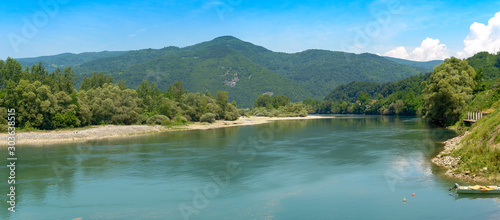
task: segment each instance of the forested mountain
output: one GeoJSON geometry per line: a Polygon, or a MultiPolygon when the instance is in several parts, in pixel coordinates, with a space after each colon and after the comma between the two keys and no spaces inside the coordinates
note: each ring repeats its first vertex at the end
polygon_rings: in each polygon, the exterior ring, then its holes
{"type": "Polygon", "coordinates": [[[39,62],[43,63],[47,71],[51,72],[58,68],[63,69],[67,67],[72,67],[80,65],[87,62],[102,58],[118,56],[126,52],[124,51],[104,51],[100,52],[88,52],[77,54],[70,53],[66,53],[50,56],[45,56],[30,58],[20,58],[16,59],[23,67],[30,66],[33,64],[38,64],[39,62]]]}
{"type": "MultiPolygon", "coordinates": [[[[400,80],[417,74],[424,69],[401,64],[373,54],[355,54],[322,50],[309,50],[293,54],[274,52],[262,47],[226,35],[213,40],[182,48],[174,47],[167,47],[160,49],[148,49],[124,52],[103,52],[102,57],[92,59],[84,53],[86,62],[82,62],[83,58],[76,62],[56,63],[55,66],[73,65],[77,78],[76,82],[77,87],[84,76],[89,76],[95,72],[102,72],[109,76],[113,76],[116,81],[123,79],[128,87],[136,88],[143,79],[156,83],[163,92],[166,87],[176,81],[183,81],[187,90],[193,92],[214,92],[218,90],[229,91],[230,99],[234,99],[243,107],[250,107],[258,96],[266,92],[277,95],[288,95],[292,101],[299,101],[309,98],[321,99],[337,86],[354,81],[360,81],[387,82],[400,80]]],[[[43,56],[42,62],[47,65],[55,64],[43,56]]],[[[33,58],[29,62],[36,63],[37,58],[33,58]]]]}
{"type": "Polygon", "coordinates": [[[490,54],[487,52],[480,52],[471,57],[467,59],[468,63],[474,68],[476,72],[482,71],[486,84],[490,87],[493,85],[496,80],[496,79],[500,78],[500,52],[495,55],[494,54],[490,54]]]}
{"type": "Polygon", "coordinates": [[[176,81],[182,81],[185,87],[190,91],[203,93],[208,92],[214,94],[218,91],[229,91],[229,100],[236,100],[243,107],[248,107],[252,106],[255,99],[260,95],[267,92],[273,94],[284,94],[291,98],[292,101],[300,101],[311,96],[310,92],[302,88],[300,84],[284,77],[259,65],[256,64],[238,52],[230,48],[221,46],[222,47],[211,47],[195,51],[188,51],[169,56],[164,57],[140,64],[134,65],[120,73],[114,72],[109,73],[114,77],[126,80],[127,84],[133,87],[144,79],[152,82],[156,82],[159,88],[163,90],[170,84],[176,81]]]}
{"type": "Polygon", "coordinates": [[[390,57],[383,57],[385,58],[400,64],[406,65],[414,67],[418,70],[422,72],[432,72],[433,68],[443,62],[443,60],[422,61],[414,61],[396,58],[390,57]]]}
{"type": "MultiPolygon", "coordinates": [[[[425,87],[423,82],[429,80],[430,72],[429,73],[416,75],[396,82],[391,82],[383,83],[364,81],[355,81],[339,86],[334,89],[326,96],[322,102],[318,100],[307,100],[306,103],[311,106],[310,112],[323,113],[351,113],[384,114],[384,112],[391,114],[415,114],[422,113],[419,109],[423,110],[422,106],[423,102],[422,91],[425,87]],[[369,103],[362,108],[358,107],[359,102],[364,103],[369,103]],[[366,99],[376,100],[376,102],[371,103],[366,99]],[[402,111],[396,111],[399,106],[402,111]],[[345,105],[342,105],[345,101],[345,105]]],[[[474,87],[473,89],[474,101],[470,102],[467,108],[470,111],[486,110],[494,102],[498,100],[496,96],[491,97],[490,88],[499,88],[500,82],[500,53],[496,55],[485,52],[481,52],[465,60],[469,65],[475,69],[474,87]]]]}

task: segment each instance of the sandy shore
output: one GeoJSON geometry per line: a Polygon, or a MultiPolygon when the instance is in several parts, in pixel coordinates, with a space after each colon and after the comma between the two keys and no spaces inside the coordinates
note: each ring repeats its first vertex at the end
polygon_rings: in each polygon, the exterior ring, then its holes
{"type": "Polygon", "coordinates": [[[466,136],[470,134],[470,131],[463,134],[454,138],[448,140],[444,143],[445,145],[444,150],[430,161],[439,166],[443,167],[447,169],[444,175],[455,179],[459,179],[467,182],[486,183],[493,182],[483,177],[477,175],[469,171],[465,171],[461,173],[457,173],[455,172],[458,167],[461,157],[454,157],[450,155],[452,151],[461,147],[460,141],[466,136]]]}
{"type": "MultiPolygon", "coordinates": [[[[283,117],[275,118],[250,116],[252,117],[241,117],[235,121],[217,121],[211,124],[198,122],[184,126],[169,128],[157,125],[156,126],[146,125],[112,125],[96,126],[85,129],[75,129],[51,131],[22,132],[16,133],[16,146],[19,147],[23,144],[33,144],[37,145],[54,143],[77,142],[100,139],[121,137],[125,136],[174,131],[185,130],[202,130],[219,128],[237,126],[254,125],[267,123],[271,121],[282,120],[304,120],[313,119],[334,118],[334,116],[318,116],[296,117],[283,117]]],[[[7,139],[9,135],[4,133],[0,135],[0,146],[7,146],[7,139]]]]}

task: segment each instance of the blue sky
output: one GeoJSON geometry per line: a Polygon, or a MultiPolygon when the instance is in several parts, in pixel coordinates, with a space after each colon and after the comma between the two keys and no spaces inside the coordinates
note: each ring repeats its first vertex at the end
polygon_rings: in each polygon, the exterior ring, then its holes
{"type": "Polygon", "coordinates": [[[359,53],[368,52],[415,60],[443,59],[450,56],[467,57],[476,52],[486,50],[493,52],[500,50],[500,12],[500,1],[409,1],[387,0],[365,1],[296,1],[224,0],[174,1],[170,0],[156,1],[104,1],[43,0],[39,1],[1,1],[0,6],[0,25],[1,29],[0,60],[9,56],[16,58],[52,55],[67,52],[76,53],[107,50],[115,51],[174,46],[184,47],[225,35],[230,35],[275,51],[292,53],[310,49],[321,49],[359,53]]]}

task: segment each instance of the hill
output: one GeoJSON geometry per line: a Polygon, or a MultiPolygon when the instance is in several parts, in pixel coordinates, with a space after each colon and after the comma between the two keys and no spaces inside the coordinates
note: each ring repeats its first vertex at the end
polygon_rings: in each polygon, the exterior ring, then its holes
{"type": "Polygon", "coordinates": [[[124,51],[103,51],[101,52],[87,52],[78,54],[70,53],[66,53],[50,56],[45,56],[29,58],[19,58],[15,59],[24,67],[26,66],[30,66],[33,64],[38,64],[39,62],[43,63],[47,71],[51,72],[58,68],[63,69],[67,67],[74,67],[90,61],[103,58],[112,57],[118,56],[126,52],[124,51]]]}
{"type": "Polygon", "coordinates": [[[240,107],[251,107],[255,99],[260,95],[267,92],[273,94],[283,94],[288,96],[292,101],[299,101],[311,96],[311,93],[302,88],[298,83],[286,78],[255,63],[236,51],[227,47],[212,47],[195,51],[188,51],[156,59],[143,63],[134,65],[127,69],[121,72],[112,72],[109,74],[118,79],[125,79],[133,87],[145,79],[151,82],[155,82],[160,89],[165,89],[171,84],[176,81],[183,81],[184,87],[189,91],[215,94],[218,90],[229,92],[229,99],[236,100],[240,107]]]}
{"type": "Polygon", "coordinates": [[[496,80],[500,78],[500,52],[496,55],[492,54],[490,54],[487,52],[480,52],[469,58],[467,58],[468,64],[472,66],[475,70],[477,72],[479,72],[479,70],[482,70],[484,75],[484,79],[488,87],[492,86],[496,80]]]}
{"type": "Polygon", "coordinates": [[[424,72],[432,72],[433,68],[443,62],[443,60],[439,60],[425,61],[424,62],[418,61],[414,61],[396,58],[390,57],[383,57],[385,58],[395,62],[401,64],[414,67],[418,69],[417,70],[424,72]]]}
{"type": "Polygon", "coordinates": [[[167,47],[160,49],[149,49],[121,52],[102,52],[95,56],[86,53],[77,55],[65,54],[50,57],[30,58],[29,62],[40,60],[48,65],[64,67],[69,65],[73,66],[77,77],[77,86],[84,76],[89,76],[94,72],[101,72],[113,76],[115,81],[124,80],[128,87],[136,88],[143,79],[154,82],[164,91],[169,84],[176,80],[182,80],[185,84],[185,88],[192,92],[209,92],[213,93],[218,90],[230,91],[231,99],[235,99],[242,107],[251,107],[258,95],[267,92],[286,95],[290,97],[292,101],[300,101],[306,98],[321,99],[337,86],[354,81],[370,81],[383,83],[400,80],[421,73],[417,67],[401,64],[373,54],[355,54],[322,50],[309,50],[293,54],[275,52],[230,36],[225,36],[183,48],[173,47],[167,47]],[[243,79],[243,75],[252,79],[243,79]],[[81,60],[75,57],[82,56],[81,60]]]}

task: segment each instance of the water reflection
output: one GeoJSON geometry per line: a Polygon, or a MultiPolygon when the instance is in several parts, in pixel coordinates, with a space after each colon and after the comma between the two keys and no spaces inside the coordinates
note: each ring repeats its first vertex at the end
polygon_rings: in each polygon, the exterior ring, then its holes
{"type": "MultiPolygon", "coordinates": [[[[310,192],[318,193],[313,201],[331,201],[322,197],[330,192],[336,198],[352,197],[332,186],[358,188],[357,195],[363,198],[376,193],[365,185],[364,181],[378,183],[378,191],[390,193],[383,175],[388,172],[400,177],[395,187],[399,189],[404,188],[404,184],[427,181],[434,183],[429,159],[440,145],[436,143],[456,135],[450,131],[428,127],[421,119],[409,117],[369,116],[352,116],[333,119],[276,121],[267,124],[198,131],[184,131],[150,135],[39,147],[24,146],[19,148],[18,201],[27,213],[36,213],[47,208],[53,211],[69,207],[94,217],[104,213],[114,213],[110,218],[156,216],[151,213],[159,213],[160,218],[174,214],[178,215],[177,206],[180,202],[190,201],[193,195],[192,189],[214,181],[210,173],[226,170],[228,162],[235,161],[241,168],[241,173],[230,177],[230,184],[212,201],[215,208],[205,214],[216,219],[229,210],[218,209],[215,204],[226,204],[233,207],[246,200],[257,202],[247,207],[261,207],[257,204],[280,203],[272,208],[278,210],[292,198],[307,196],[310,192]],[[244,144],[245,150],[254,149],[255,153],[250,161],[250,152],[240,150],[244,144]],[[266,197],[273,194],[269,200],[254,199],[258,195],[266,197]],[[287,196],[276,199],[276,195],[287,195],[295,192],[302,192],[287,196]],[[122,214],[133,209],[137,214],[122,214]],[[137,208],[132,201],[142,204],[137,208]],[[103,211],[102,206],[111,209],[103,211]]],[[[6,182],[1,182],[0,193],[7,193],[6,182]]],[[[6,167],[0,167],[0,176],[8,176],[6,167]]],[[[3,213],[2,219],[8,219],[11,215],[3,213]]],[[[246,213],[256,213],[255,209],[247,209],[246,213]]],[[[69,212],[62,216],[78,217],[69,212]]],[[[446,186],[432,186],[438,191],[446,186]]],[[[48,210],[42,213],[51,216],[48,210]]],[[[3,202],[1,208],[7,208],[3,202]]],[[[234,208],[234,215],[239,214],[234,208]]]]}

